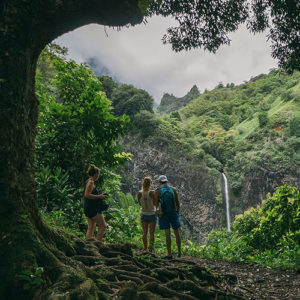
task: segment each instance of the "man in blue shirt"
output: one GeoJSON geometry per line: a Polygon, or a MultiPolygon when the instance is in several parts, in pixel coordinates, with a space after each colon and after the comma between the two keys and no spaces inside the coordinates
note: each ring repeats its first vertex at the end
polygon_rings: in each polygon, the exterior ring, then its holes
{"type": "Polygon", "coordinates": [[[156,189],[155,194],[155,201],[156,206],[160,206],[162,214],[159,218],[159,225],[160,229],[165,230],[167,250],[168,255],[164,258],[172,259],[171,244],[171,234],[170,229],[172,225],[172,227],[176,238],[176,242],[178,251],[178,257],[181,257],[181,239],[179,229],[181,225],[178,213],[179,213],[180,205],[176,188],[172,187],[168,184],[168,180],[165,175],[161,175],[158,179],[160,186],[156,189]]]}

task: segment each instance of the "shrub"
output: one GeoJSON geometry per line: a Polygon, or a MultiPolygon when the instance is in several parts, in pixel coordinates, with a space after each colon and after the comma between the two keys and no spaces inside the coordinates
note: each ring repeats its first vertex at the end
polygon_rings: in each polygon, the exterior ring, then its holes
{"type": "Polygon", "coordinates": [[[291,150],[295,150],[294,151],[299,153],[300,147],[300,135],[299,137],[293,136],[288,139],[287,138],[286,144],[289,148],[290,152],[291,150]]]}
{"type": "Polygon", "coordinates": [[[300,137],[300,116],[297,116],[295,117],[291,119],[290,118],[289,125],[289,132],[291,136],[295,136],[300,137]]]}
{"type": "Polygon", "coordinates": [[[178,111],[174,111],[170,114],[170,118],[173,118],[177,120],[178,121],[182,121],[181,117],[178,111]]]}
{"type": "Polygon", "coordinates": [[[268,194],[267,199],[263,201],[262,205],[256,209],[252,209],[246,212],[241,216],[237,217],[234,223],[234,229],[240,234],[247,234],[247,240],[250,245],[257,248],[266,249],[270,249],[276,246],[281,238],[286,234],[296,232],[300,227],[300,193],[296,188],[286,185],[279,187],[273,195],[268,194]]]}
{"type": "Polygon", "coordinates": [[[273,115],[272,116],[269,121],[269,124],[270,128],[274,128],[280,126],[286,125],[287,121],[287,118],[284,113],[280,112],[277,113],[273,115]]]}
{"type": "Polygon", "coordinates": [[[208,154],[204,157],[206,165],[210,168],[216,169],[220,171],[223,169],[223,165],[216,159],[212,156],[208,154]]]}
{"type": "Polygon", "coordinates": [[[65,224],[73,227],[77,227],[82,220],[82,201],[83,189],[76,189],[70,185],[69,180],[69,176],[67,173],[63,173],[61,169],[57,168],[52,172],[48,166],[44,167],[42,166],[39,172],[36,173],[37,189],[37,195],[39,207],[45,212],[51,213],[49,212],[59,211],[63,213],[59,215],[64,215],[65,219],[65,224]]]}
{"type": "Polygon", "coordinates": [[[203,160],[204,156],[205,156],[205,152],[204,150],[200,148],[201,149],[195,149],[193,152],[193,154],[196,159],[203,160]]]}
{"type": "MultiPolygon", "coordinates": [[[[140,208],[136,205],[130,206],[125,208],[115,208],[109,210],[109,214],[111,214],[113,218],[109,222],[109,226],[105,235],[106,239],[111,242],[134,242],[138,239],[141,239],[141,230],[140,226],[139,221],[140,208]]],[[[114,206],[118,207],[118,205],[114,206]]]]}
{"type": "Polygon", "coordinates": [[[143,140],[149,136],[154,135],[155,130],[156,130],[160,123],[158,118],[152,113],[148,111],[144,110],[141,111],[135,115],[133,122],[134,124],[137,128],[143,140]]]}
{"type": "Polygon", "coordinates": [[[286,91],[282,92],[281,97],[284,102],[287,102],[293,99],[292,92],[290,89],[288,90],[284,90],[286,91]]]}
{"type": "Polygon", "coordinates": [[[268,114],[265,112],[260,112],[258,115],[259,126],[262,128],[263,127],[268,123],[268,114]]]}
{"type": "Polygon", "coordinates": [[[233,126],[234,122],[233,117],[230,115],[224,115],[218,120],[220,121],[220,125],[225,129],[223,130],[228,130],[233,126]]]}
{"type": "Polygon", "coordinates": [[[236,216],[233,226],[234,229],[240,234],[246,234],[256,227],[258,227],[261,219],[261,209],[258,205],[257,209],[251,208],[247,211],[246,211],[241,215],[236,216]]]}
{"type": "Polygon", "coordinates": [[[207,244],[202,247],[201,255],[210,258],[220,258],[228,260],[232,260],[256,262],[262,264],[267,264],[276,267],[280,266],[298,268],[299,270],[300,256],[300,193],[296,188],[286,185],[278,188],[272,196],[268,194],[267,199],[263,201],[262,205],[247,211],[235,219],[232,232],[228,232],[224,229],[213,230],[207,237],[207,244]]]}

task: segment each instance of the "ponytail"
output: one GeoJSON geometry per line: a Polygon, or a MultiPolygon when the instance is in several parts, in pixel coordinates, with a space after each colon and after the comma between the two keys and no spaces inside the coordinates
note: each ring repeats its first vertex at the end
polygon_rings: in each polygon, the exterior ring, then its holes
{"type": "Polygon", "coordinates": [[[87,174],[91,177],[94,175],[99,173],[100,169],[93,164],[91,164],[88,169],[87,174]]]}
{"type": "Polygon", "coordinates": [[[142,190],[145,191],[149,190],[152,185],[152,181],[151,177],[145,177],[143,180],[142,186],[142,190]]]}

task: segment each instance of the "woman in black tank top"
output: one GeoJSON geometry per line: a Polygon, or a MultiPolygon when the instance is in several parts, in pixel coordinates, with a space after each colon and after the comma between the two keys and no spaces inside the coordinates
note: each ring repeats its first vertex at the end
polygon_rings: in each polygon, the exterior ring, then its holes
{"type": "Polygon", "coordinates": [[[106,198],[107,198],[107,194],[100,194],[95,186],[94,182],[98,180],[100,172],[100,169],[94,165],[90,165],[87,172],[89,176],[89,178],[86,183],[84,194],[84,212],[87,217],[88,221],[88,229],[86,234],[86,238],[88,239],[93,237],[96,226],[98,226],[98,232],[96,238],[101,241],[106,229],[106,225],[104,217],[101,208],[102,208],[101,201],[106,198]]]}

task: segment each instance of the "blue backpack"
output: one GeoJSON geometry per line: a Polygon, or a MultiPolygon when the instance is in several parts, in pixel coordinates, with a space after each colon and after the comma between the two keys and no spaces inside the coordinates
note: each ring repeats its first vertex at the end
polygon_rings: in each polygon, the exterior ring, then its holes
{"type": "Polygon", "coordinates": [[[161,197],[160,201],[161,205],[162,212],[165,213],[171,212],[175,211],[175,196],[173,190],[170,186],[166,185],[168,186],[163,186],[159,187],[161,191],[160,195],[161,197]]]}

